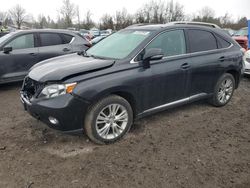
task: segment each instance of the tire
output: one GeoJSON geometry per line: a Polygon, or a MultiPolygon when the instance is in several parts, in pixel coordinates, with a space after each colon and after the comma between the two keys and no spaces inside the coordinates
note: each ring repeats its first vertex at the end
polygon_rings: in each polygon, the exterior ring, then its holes
{"type": "Polygon", "coordinates": [[[232,74],[226,73],[222,75],[217,82],[217,83],[214,89],[214,93],[212,98],[211,98],[209,102],[214,106],[217,107],[221,107],[227,104],[231,99],[233,95],[235,88],[235,80],[232,74]]]}
{"type": "Polygon", "coordinates": [[[84,124],[84,128],[86,133],[90,140],[98,144],[107,144],[112,143],[122,138],[129,130],[132,124],[133,120],[133,112],[131,107],[127,100],[119,96],[115,95],[111,95],[104,98],[91,105],[85,118],[84,124]]]}

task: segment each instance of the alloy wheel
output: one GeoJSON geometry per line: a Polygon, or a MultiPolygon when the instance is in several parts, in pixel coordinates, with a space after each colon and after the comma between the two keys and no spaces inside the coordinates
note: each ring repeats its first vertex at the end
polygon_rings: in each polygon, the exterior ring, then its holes
{"type": "Polygon", "coordinates": [[[230,99],[233,93],[233,81],[231,79],[227,78],[228,79],[224,79],[221,83],[219,88],[217,97],[220,103],[224,104],[228,102],[230,99]]]}
{"type": "Polygon", "coordinates": [[[119,104],[111,104],[107,106],[106,106],[101,110],[96,119],[96,130],[98,135],[104,139],[108,140],[113,139],[117,137],[123,133],[127,126],[128,122],[128,113],[125,107],[119,104]]]}

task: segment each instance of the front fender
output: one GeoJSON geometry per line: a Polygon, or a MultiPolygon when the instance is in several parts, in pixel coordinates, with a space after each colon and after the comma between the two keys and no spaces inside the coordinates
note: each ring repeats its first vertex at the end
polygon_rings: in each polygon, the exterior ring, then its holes
{"type": "Polygon", "coordinates": [[[137,84],[129,80],[127,75],[117,73],[114,75],[115,74],[89,79],[91,80],[86,80],[77,84],[77,86],[74,90],[74,94],[77,95],[85,100],[92,102],[97,100],[98,99],[109,95],[113,93],[121,92],[125,92],[130,94],[135,99],[136,99],[137,93],[137,88],[139,87],[136,87],[137,84]]]}

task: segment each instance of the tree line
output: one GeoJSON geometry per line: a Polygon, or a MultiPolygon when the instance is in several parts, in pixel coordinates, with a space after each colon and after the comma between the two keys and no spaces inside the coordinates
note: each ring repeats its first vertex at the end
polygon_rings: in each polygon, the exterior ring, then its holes
{"type": "Polygon", "coordinates": [[[0,12],[0,20],[3,26],[14,25],[19,29],[23,26],[30,28],[48,28],[63,29],[71,27],[74,27],[78,29],[90,29],[93,27],[97,27],[101,29],[108,29],[119,30],[133,24],[144,23],[151,23],[158,24],[167,23],[173,21],[197,21],[214,23],[224,28],[239,29],[247,25],[247,17],[241,17],[236,20],[234,20],[230,14],[226,13],[224,16],[216,17],[215,12],[211,7],[204,7],[196,13],[188,16],[184,11],[184,6],[179,3],[172,0],[167,2],[159,0],[153,0],[145,4],[134,14],[129,13],[125,8],[116,11],[114,15],[107,13],[100,18],[98,23],[94,22],[92,18],[93,13],[89,10],[84,13],[80,11],[79,6],[73,3],[69,0],[62,0],[62,4],[56,20],[52,19],[48,16],[41,14],[35,19],[32,14],[28,14],[26,10],[19,4],[10,9],[8,12],[0,12]]]}

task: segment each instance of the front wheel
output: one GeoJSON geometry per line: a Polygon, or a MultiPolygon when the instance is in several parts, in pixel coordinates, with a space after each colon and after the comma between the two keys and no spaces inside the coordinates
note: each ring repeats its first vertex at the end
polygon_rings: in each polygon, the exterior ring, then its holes
{"type": "Polygon", "coordinates": [[[214,94],[210,101],[211,104],[217,107],[220,107],[225,105],[229,102],[233,95],[235,87],[235,81],[234,77],[230,74],[228,73],[226,73],[221,76],[216,85],[214,90],[214,94]]]}
{"type": "Polygon", "coordinates": [[[100,100],[91,106],[87,114],[85,119],[85,123],[84,127],[87,135],[93,142],[100,144],[106,144],[114,142],[118,140],[126,134],[129,130],[132,124],[133,120],[133,114],[132,109],[129,103],[123,98],[116,95],[112,95],[107,97],[100,100]]]}

